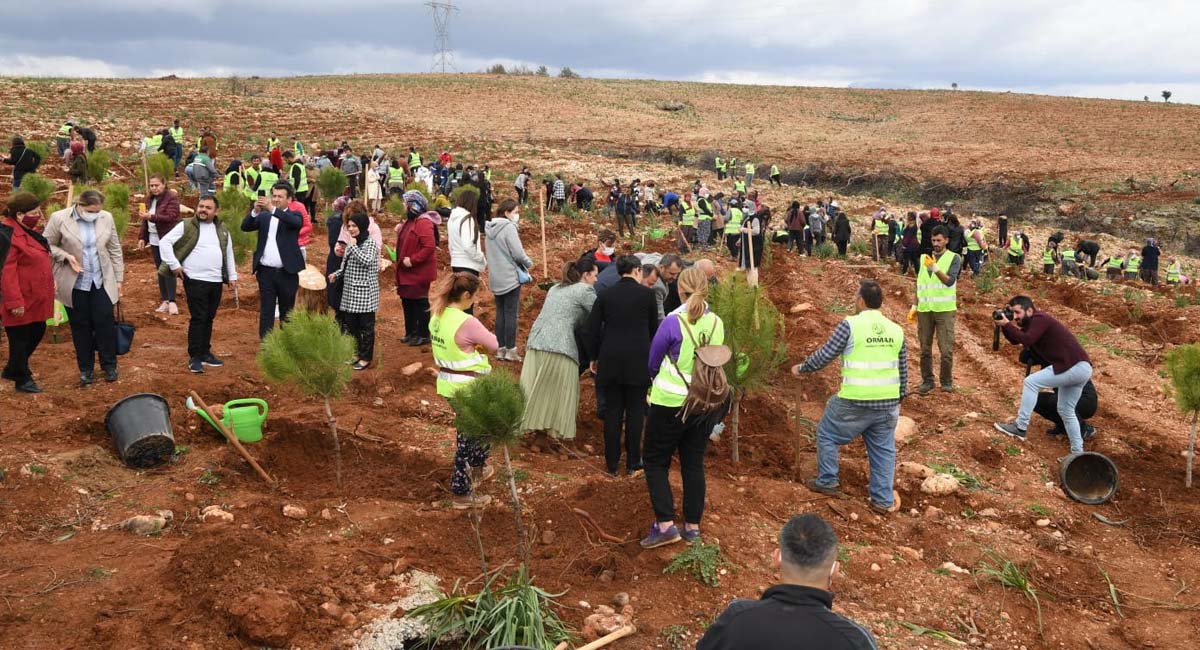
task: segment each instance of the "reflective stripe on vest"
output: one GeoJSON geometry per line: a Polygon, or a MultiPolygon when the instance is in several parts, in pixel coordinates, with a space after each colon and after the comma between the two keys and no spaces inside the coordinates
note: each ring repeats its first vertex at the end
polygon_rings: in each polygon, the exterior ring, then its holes
{"type": "Polygon", "coordinates": [[[1178,262],[1167,267],[1166,276],[1166,282],[1171,283],[1178,283],[1181,278],[1181,264],[1178,262]]]}
{"type": "Polygon", "coordinates": [[[403,185],[404,181],[404,169],[397,167],[390,167],[388,170],[388,185],[403,185]]]}
{"type": "Polygon", "coordinates": [[[969,229],[967,229],[965,233],[967,244],[967,251],[980,251],[982,248],[974,236],[975,233],[980,231],[969,229]]]}
{"type": "MultiPolygon", "coordinates": [[[[956,283],[946,287],[941,280],[921,263],[917,276],[917,282],[918,312],[948,312],[956,310],[956,283]]],[[[951,267],[958,254],[946,250],[936,262],[937,268],[948,275],[951,267]]]]}
{"type": "Polygon", "coordinates": [[[463,373],[489,374],[492,368],[486,356],[478,352],[463,352],[455,342],[455,335],[459,329],[471,316],[460,310],[453,307],[446,307],[440,315],[432,315],[429,323],[431,346],[435,364],[439,370],[437,381],[437,394],[448,397],[476,377],[463,373]]]}
{"type": "Polygon", "coordinates": [[[1009,253],[1018,257],[1024,254],[1022,239],[1016,235],[1012,235],[1010,238],[1009,253]]]}
{"type": "Polygon", "coordinates": [[[726,234],[737,234],[739,231],[744,217],[742,210],[735,208],[730,208],[730,215],[725,225],[724,232],[726,234]]]}
{"type": "Polygon", "coordinates": [[[681,332],[682,339],[678,358],[674,363],[668,358],[664,357],[653,383],[650,394],[650,404],[670,407],[680,407],[685,403],[692,376],[695,347],[692,342],[693,337],[701,346],[706,343],[700,339],[707,337],[707,344],[716,345],[724,344],[724,327],[722,321],[715,314],[708,312],[695,323],[690,325],[686,323],[686,312],[676,313],[681,332]]]}
{"type": "Polygon", "coordinates": [[[883,316],[878,310],[867,310],[846,319],[850,326],[852,345],[850,352],[842,357],[842,384],[837,396],[850,400],[871,400],[898,399],[900,395],[900,379],[899,354],[903,346],[904,336],[903,329],[883,316]]]}
{"type": "Polygon", "coordinates": [[[721,170],[725,170],[725,164],[720,157],[715,157],[715,165],[716,169],[721,170]]]}
{"type": "Polygon", "coordinates": [[[291,180],[297,167],[299,167],[300,175],[300,180],[299,185],[295,189],[296,192],[307,192],[309,188],[308,183],[307,171],[304,165],[299,162],[294,162],[289,169],[289,182],[291,180]]]}
{"type": "Polygon", "coordinates": [[[1126,269],[1125,269],[1127,273],[1135,273],[1139,272],[1140,268],[1141,258],[1136,255],[1132,255],[1129,259],[1126,265],[1126,269]]]}
{"type": "Polygon", "coordinates": [[[258,170],[251,167],[242,169],[242,175],[245,182],[244,185],[244,190],[246,194],[253,197],[255,194],[261,173],[259,170],[258,170]]]}
{"type": "Polygon", "coordinates": [[[1110,257],[1107,263],[1106,268],[1111,269],[1120,269],[1124,261],[1120,258],[1115,256],[1114,257],[1110,257]]]}
{"type": "Polygon", "coordinates": [[[172,137],[179,146],[182,147],[184,146],[184,130],[180,127],[171,127],[169,131],[172,137]]]}

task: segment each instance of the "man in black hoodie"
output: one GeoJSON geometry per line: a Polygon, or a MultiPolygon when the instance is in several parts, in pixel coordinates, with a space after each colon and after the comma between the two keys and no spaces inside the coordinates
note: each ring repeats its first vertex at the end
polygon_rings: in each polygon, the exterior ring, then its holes
{"type": "Polygon", "coordinates": [[[740,599],[733,601],[706,632],[697,645],[698,650],[877,650],[875,640],[867,629],[831,610],[833,595],[830,591],[838,568],[836,534],[828,522],[813,513],[791,517],[780,533],[779,546],[773,557],[780,567],[781,582],[765,591],[759,601],[740,599]]]}
{"type": "Polygon", "coordinates": [[[40,155],[31,149],[27,148],[23,139],[15,136],[12,140],[9,157],[1,161],[5,164],[13,165],[13,192],[19,189],[23,177],[27,174],[35,171],[42,161],[40,155]]]}

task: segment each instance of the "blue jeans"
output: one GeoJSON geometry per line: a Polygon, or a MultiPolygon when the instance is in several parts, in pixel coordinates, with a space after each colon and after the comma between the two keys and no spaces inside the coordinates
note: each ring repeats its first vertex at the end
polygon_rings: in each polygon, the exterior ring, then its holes
{"type": "Polygon", "coordinates": [[[747,188],[750,188],[752,185],[754,177],[754,173],[747,173],[745,176],[745,183],[747,188]]]}
{"type": "Polygon", "coordinates": [[[1020,429],[1027,431],[1040,391],[1057,388],[1057,411],[1063,422],[1070,444],[1070,452],[1075,454],[1084,452],[1080,424],[1076,411],[1076,407],[1085,386],[1092,376],[1093,369],[1089,362],[1080,361],[1062,374],[1055,374],[1052,367],[1047,367],[1026,377],[1024,381],[1022,396],[1016,423],[1020,429]]]}
{"type": "Polygon", "coordinates": [[[982,250],[977,251],[967,250],[965,258],[968,266],[971,268],[973,275],[978,275],[981,269],[982,257],[982,250]]]}
{"type": "Polygon", "coordinates": [[[866,446],[870,470],[868,491],[872,501],[880,506],[891,507],[893,503],[893,490],[896,459],[894,434],[899,414],[899,407],[889,410],[869,409],[835,395],[827,401],[824,413],[817,427],[818,484],[831,487],[838,485],[839,457],[839,447],[850,443],[861,435],[866,446]]]}

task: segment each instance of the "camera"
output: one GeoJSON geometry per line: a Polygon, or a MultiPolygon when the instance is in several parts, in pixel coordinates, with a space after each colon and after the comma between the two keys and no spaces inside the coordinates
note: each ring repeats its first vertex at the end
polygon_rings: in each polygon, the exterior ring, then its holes
{"type": "Polygon", "coordinates": [[[998,321],[1005,319],[1011,321],[1014,317],[1014,313],[1010,307],[1005,307],[1000,310],[994,310],[992,316],[993,320],[998,321]]]}
{"type": "Polygon", "coordinates": [[[993,331],[992,351],[998,351],[1000,347],[1000,328],[999,321],[1005,319],[1010,321],[1015,317],[1011,307],[1006,306],[1002,309],[993,311],[992,316],[994,322],[993,331]]]}

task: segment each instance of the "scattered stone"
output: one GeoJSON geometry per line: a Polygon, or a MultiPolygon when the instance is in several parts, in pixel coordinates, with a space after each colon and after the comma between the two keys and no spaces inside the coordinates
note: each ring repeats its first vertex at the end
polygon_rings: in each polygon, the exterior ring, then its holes
{"type": "Polygon", "coordinates": [[[195,495],[189,492],[184,495],[186,501],[190,502],[194,502],[195,500],[195,495]]]}
{"type": "Polygon", "coordinates": [[[612,570],[603,570],[599,576],[599,581],[603,583],[610,583],[614,579],[615,575],[612,570]]]}
{"type": "Polygon", "coordinates": [[[904,461],[899,464],[897,468],[901,474],[921,479],[929,478],[935,474],[933,470],[927,466],[922,464],[910,461],[904,461]]]}
{"type": "Polygon", "coordinates": [[[812,310],[812,306],[811,303],[805,302],[793,305],[790,309],[790,313],[796,314],[812,310]]]}
{"type": "Polygon", "coordinates": [[[237,601],[230,607],[229,612],[235,619],[239,633],[255,644],[277,647],[287,647],[291,638],[298,628],[303,617],[303,608],[293,599],[285,593],[280,593],[264,588],[260,588],[249,595],[237,601]]]}
{"type": "Polygon", "coordinates": [[[859,519],[859,515],[855,512],[850,512],[850,517],[851,521],[856,521],[859,519]]]}
{"type": "Polygon", "coordinates": [[[591,604],[586,601],[581,601],[583,600],[579,601],[579,607],[586,610],[590,610],[591,608],[591,604]]]}
{"type": "Polygon", "coordinates": [[[1047,518],[1043,518],[1038,520],[1034,523],[1039,527],[1047,527],[1051,525],[1051,520],[1047,518]]]}
{"type": "Polygon", "coordinates": [[[624,592],[619,592],[614,596],[613,601],[614,606],[621,608],[623,608],[630,605],[630,597],[628,593],[624,592]]]}
{"type": "Polygon", "coordinates": [[[19,472],[21,476],[34,479],[39,479],[46,475],[47,472],[44,466],[37,465],[30,463],[31,464],[26,464],[21,467],[19,472]]]}
{"type": "Polygon", "coordinates": [[[389,384],[385,384],[377,387],[377,395],[386,395],[390,394],[394,392],[394,387],[389,384]]]}
{"type": "Polygon", "coordinates": [[[924,512],[924,516],[926,519],[941,520],[945,514],[943,510],[931,505],[926,507],[924,512]]]}
{"type": "Polygon", "coordinates": [[[308,514],[306,510],[302,507],[289,504],[285,504],[282,509],[282,513],[285,517],[297,520],[303,520],[307,518],[308,514]]]}
{"type": "Polygon", "coordinates": [[[948,561],[939,566],[939,568],[954,574],[970,574],[969,570],[960,567],[952,562],[948,561]]]}
{"type": "Polygon", "coordinates": [[[870,570],[873,572],[878,572],[882,570],[879,564],[874,563],[870,565],[870,570]]]}
{"type": "Polygon", "coordinates": [[[341,616],[339,620],[342,626],[346,628],[354,628],[357,624],[357,619],[355,615],[351,613],[347,612],[341,616]]]}
{"type": "Polygon", "coordinates": [[[320,512],[320,517],[325,520],[332,520],[332,514],[329,508],[323,508],[320,512]]]}
{"type": "Polygon", "coordinates": [[[386,579],[392,575],[394,571],[394,566],[392,562],[387,562],[380,566],[377,572],[377,577],[382,580],[386,579]]]}
{"type": "Polygon", "coordinates": [[[333,619],[340,620],[343,614],[345,613],[342,607],[330,601],[321,604],[320,608],[323,613],[333,619]]]}
{"type": "Polygon", "coordinates": [[[161,531],[167,526],[167,519],[160,515],[138,515],[129,518],[117,524],[117,527],[132,533],[143,536],[151,535],[161,531]]]}
{"type": "Polygon", "coordinates": [[[939,473],[924,480],[920,488],[922,492],[936,496],[943,496],[953,494],[959,490],[960,486],[959,481],[952,475],[943,473],[939,473]]]}
{"type": "Polygon", "coordinates": [[[897,550],[900,555],[911,561],[919,561],[923,559],[923,553],[922,551],[905,546],[900,546],[897,550]]]}
{"type": "Polygon", "coordinates": [[[915,436],[918,431],[917,424],[911,417],[905,416],[899,416],[894,435],[896,444],[904,444],[908,442],[915,436]]]}
{"type": "Polygon", "coordinates": [[[385,402],[383,398],[381,397],[376,397],[373,401],[373,405],[377,407],[380,407],[384,406],[385,402]]]}
{"type": "Polygon", "coordinates": [[[977,515],[982,518],[989,519],[999,519],[1000,515],[999,511],[995,508],[987,508],[977,512],[977,515]]]}
{"type": "Polygon", "coordinates": [[[404,376],[410,376],[416,373],[422,369],[424,363],[417,361],[419,362],[414,362],[405,366],[401,369],[401,374],[404,376]]]}
{"type": "Polygon", "coordinates": [[[546,530],[542,532],[541,539],[542,543],[546,545],[550,545],[554,543],[556,539],[557,533],[553,530],[546,530]]]}
{"type": "Polygon", "coordinates": [[[215,505],[211,505],[204,508],[201,513],[201,520],[206,521],[213,520],[219,523],[232,523],[234,519],[234,515],[224,510],[219,506],[215,505]]]}

